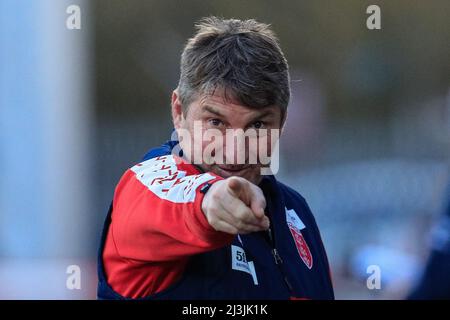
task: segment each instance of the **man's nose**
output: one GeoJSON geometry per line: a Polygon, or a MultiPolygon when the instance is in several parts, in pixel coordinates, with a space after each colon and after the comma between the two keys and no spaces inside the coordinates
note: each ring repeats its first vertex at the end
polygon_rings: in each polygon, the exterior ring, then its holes
{"type": "Polygon", "coordinates": [[[224,141],[225,159],[226,164],[235,164],[237,165],[242,164],[246,164],[248,156],[248,151],[247,153],[248,145],[248,140],[243,133],[243,130],[236,129],[238,130],[233,130],[228,132],[226,137],[224,141]]]}

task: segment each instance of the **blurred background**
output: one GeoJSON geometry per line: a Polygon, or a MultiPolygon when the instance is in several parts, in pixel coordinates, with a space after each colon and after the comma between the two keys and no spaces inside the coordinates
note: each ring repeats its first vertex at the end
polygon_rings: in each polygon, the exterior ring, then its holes
{"type": "Polygon", "coordinates": [[[416,284],[422,273],[432,245],[432,233],[438,224],[448,198],[450,143],[450,5],[449,0],[417,1],[283,1],[255,0],[240,1],[48,0],[0,0],[0,187],[0,299],[92,299],[96,297],[96,258],[102,224],[116,185],[122,173],[141,158],[148,149],[164,142],[171,133],[170,96],[178,81],[179,57],[185,41],[192,35],[194,22],[206,15],[240,18],[253,18],[272,25],[290,65],[292,94],[286,130],[282,139],[279,179],[295,188],[306,198],[318,222],[331,264],[336,297],[340,299],[403,299],[416,284]],[[366,7],[376,3],[381,9],[381,30],[368,30],[366,7]],[[66,284],[70,265],[80,266],[82,287],[70,290],[66,284]],[[370,290],[367,285],[369,265],[379,266],[381,273],[381,289],[370,290]],[[80,29],[68,29],[66,23],[70,14],[65,11],[71,4],[80,7],[80,29]]]}

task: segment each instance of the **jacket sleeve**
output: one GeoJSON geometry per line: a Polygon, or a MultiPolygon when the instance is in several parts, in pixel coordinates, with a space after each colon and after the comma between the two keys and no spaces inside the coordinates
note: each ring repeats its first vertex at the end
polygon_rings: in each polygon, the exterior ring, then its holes
{"type": "Polygon", "coordinates": [[[234,236],[226,233],[216,231],[209,224],[201,208],[204,193],[200,191],[206,183],[211,184],[223,178],[211,173],[201,173],[192,165],[181,162],[179,158],[169,155],[151,159],[143,162],[126,171],[116,188],[113,203],[112,224],[112,235],[117,252],[121,257],[135,260],[151,262],[176,260],[200,253],[216,249],[232,242],[234,236]]]}

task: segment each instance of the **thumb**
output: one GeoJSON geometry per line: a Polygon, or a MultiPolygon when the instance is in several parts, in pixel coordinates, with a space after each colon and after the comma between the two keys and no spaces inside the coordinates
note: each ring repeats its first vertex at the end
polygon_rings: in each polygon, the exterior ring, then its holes
{"type": "Polygon", "coordinates": [[[250,207],[254,213],[257,218],[263,218],[265,215],[266,201],[264,196],[262,192],[253,192],[251,198],[250,203],[250,207]]]}

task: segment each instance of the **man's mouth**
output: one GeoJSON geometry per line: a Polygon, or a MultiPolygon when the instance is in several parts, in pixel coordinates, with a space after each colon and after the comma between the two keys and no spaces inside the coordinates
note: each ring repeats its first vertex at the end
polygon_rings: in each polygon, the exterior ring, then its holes
{"type": "Polygon", "coordinates": [[[244,174],[246,170],[250,168],[249,166],[223,166],[217,165],[217,167],[222,175],[227,177],[230,176],[239,176],[244,174]]]}

